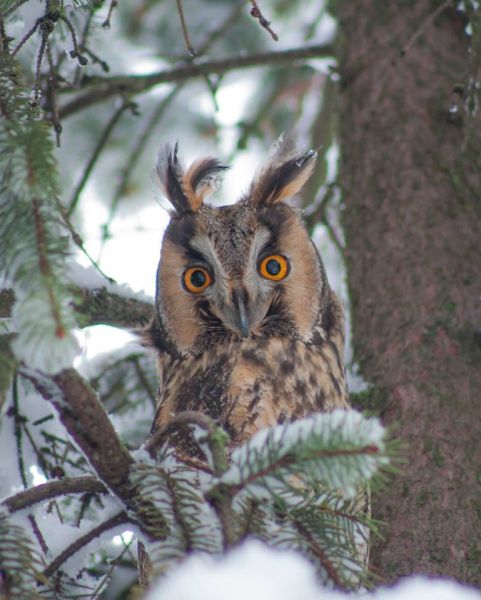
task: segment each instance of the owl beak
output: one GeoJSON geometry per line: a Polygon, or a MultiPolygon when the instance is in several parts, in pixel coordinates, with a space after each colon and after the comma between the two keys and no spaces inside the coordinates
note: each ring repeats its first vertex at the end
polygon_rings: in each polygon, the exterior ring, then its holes
{"type": "Polygon", "coordinates": [[[250,326],[246,304],[245,299],[245,295],[242,290],[235,290],[233,293],[233,298],[234,304],[236,308],[236,327],[241,334],[242,338],[248,338],[250,330],[250,326]]]}

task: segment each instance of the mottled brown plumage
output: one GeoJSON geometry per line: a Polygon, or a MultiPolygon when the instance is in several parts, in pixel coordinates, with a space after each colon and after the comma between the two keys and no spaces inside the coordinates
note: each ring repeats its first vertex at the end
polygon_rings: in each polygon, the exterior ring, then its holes
{"type": "Polygon", "coordinates": [[[146,332],[146,339],[158,352],[159,377],[158,408],[152,430],[167,423],[173,414],[186,410],[199,410],[212,417],[227,430],[235,444],[245,441],[261,428],[297,419],[313,413],[349,407],[343,362],[344,320],[341,305],[329,286],[321,259],[301,221],[300,213],[283,202],[296,194],[312,172],[316,156],[314,152],[287,156],[280,151],[255,177],[248,192],[235,204],[216,208],[204,204],[204,198],[214,179],[224,167],[213,158],[198,161],[184,173],[175,149],[164,151],[159,160],[158,173],[164,191],[175,210],[164,237],[157,277],[156,312],[146,332]]]}

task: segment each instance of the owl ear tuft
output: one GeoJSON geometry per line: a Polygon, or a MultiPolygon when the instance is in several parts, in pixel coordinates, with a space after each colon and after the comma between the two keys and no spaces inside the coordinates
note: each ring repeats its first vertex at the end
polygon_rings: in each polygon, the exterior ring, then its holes
{"type": "Polygon", "coordinates": [[[216,191],[220,180],[220,174],[229,167],[222,164],[218,159],[211,157],[196,160],[187,170],[183,180],[184,186],[184,190],[189,200],[190,205],[195,212],[203,203],[206,197],[216,191]]]}
{"type": "Polygon", "coordinates": [[[247,198],[248,202],[256,206],[264,206],[276,204],[298,193],[302,188],[312,173],[314,168],[317,156],[317,152],[312,149],[305,153],[286,156],[282,156],[276,155],[255,177],[251,185],[247,198]]]}
{"type": "Polygon", "coordinates": [[[178,143],[173,146],[165,145],[159,152],[156,168],[162,191],[179,215],[199,210],[208,194],[214,192],[219,180],[220,173],[228,168],[220,163],[217,159],[210,157],[196,160],[185,172],[178,155],[178,143]]]}

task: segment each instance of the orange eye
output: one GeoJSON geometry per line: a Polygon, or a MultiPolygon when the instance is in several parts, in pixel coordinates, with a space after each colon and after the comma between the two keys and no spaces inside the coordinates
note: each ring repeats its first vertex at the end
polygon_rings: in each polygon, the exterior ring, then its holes
{"type": "Polygon", "coordinates": [[[212,278],[206,269],[199,267],[191,267],[186,270],[183,276],[183,282],[185,287],[189,292],[193,293],[197,293],[201,292],[207,288],[208,286],[212,284],[212,278]]]}
{"type": "Polygon", "coordinates": [[[269,255],[260,261],[259,272],[264,278],[275,281],[279,281],[285,278],[289,271],[289,263],[285,257],[281,255],[269,255]]]}

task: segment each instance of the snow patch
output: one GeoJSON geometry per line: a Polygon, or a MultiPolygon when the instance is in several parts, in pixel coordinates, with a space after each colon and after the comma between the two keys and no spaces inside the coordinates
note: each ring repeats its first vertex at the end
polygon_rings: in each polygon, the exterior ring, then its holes
{"type": "Polygon", "coordinates": [[[344,600],[358,597],[367,600],[424,600],[428,598],[435,600],[481,600],[481,592],[458,584],[452,581],[422,577],[415,577],[402,580],[392,588],[382,588],[371,594],[347,594],[326,589],[317,584],[315,568],[306,560],[294,552],[274,550],[256,541],[249,541],[223,557],[199,555],[191,557],[179,567],[153,585],[145,600],[226,600],[299,600],[344,600]]]}
{"type": "Polygon", "coordinates": [[[128,284],[118,284],[102,276],[93,266],[85,267],[73,261],[69,261],[67,268],[67,278],[73,284],[86,290],[104,289],[116,295],[124,298],[133,299],[148,303],[153,305],[153,298],[147,294],[141,291],[134,291],[128,284]]]}

